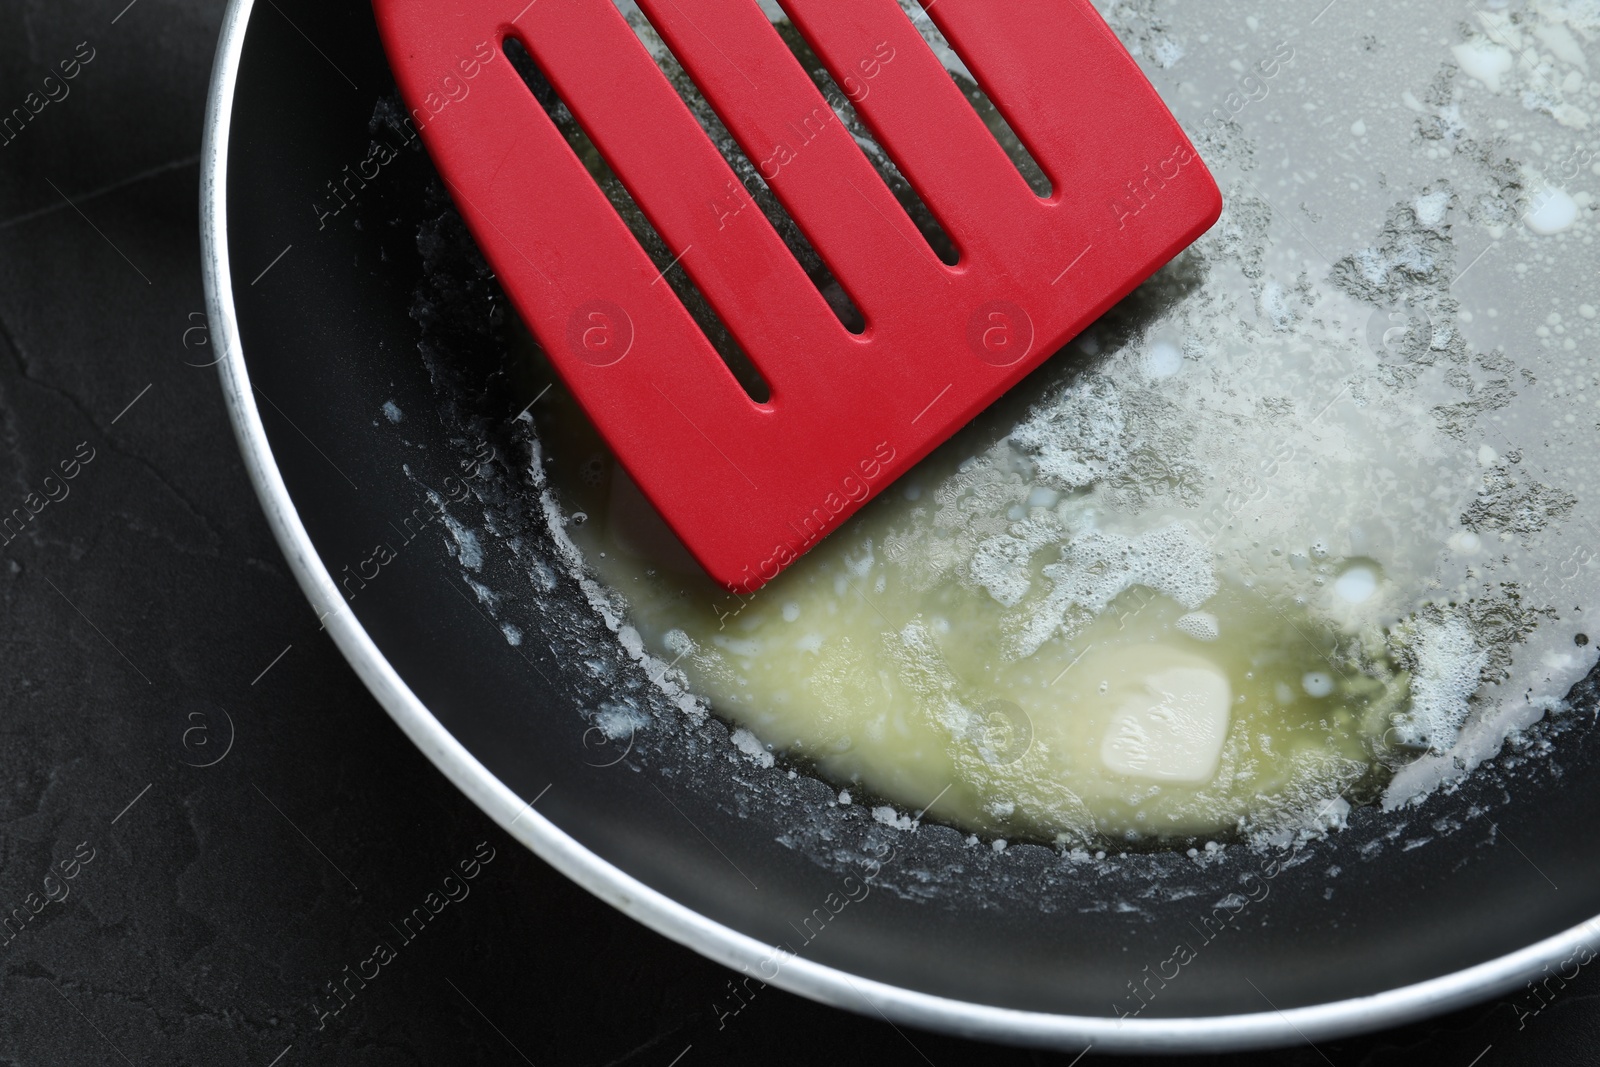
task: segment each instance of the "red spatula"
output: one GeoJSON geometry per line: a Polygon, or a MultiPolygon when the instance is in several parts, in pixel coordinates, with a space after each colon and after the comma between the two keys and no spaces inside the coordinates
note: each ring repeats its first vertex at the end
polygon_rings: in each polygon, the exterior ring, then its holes
{"type": "Polygon", "coordinates": [[[895,0],[782,0],[785,10],[960,251],[952,267],[935,254],[754,0],[636,0],[864,316],[865,332],[848,333],[761,210],[737,210],[750,196],[611,0],[374,0],[380,30],[401,91],[434,162],[510,298],[618,459],[701,565],[728,589],[748,593],[771,578],[1207,229],[1220,215],[1220,193],[1175,120],[1088,0],[925,0],[925,8],[1052,182],[1049,198],[1036,196],[895,0]],[[501,50],[508,36],[522,43],[656,229],[771,387],[770,401],[756,404],[742,388],[501,50]]]}

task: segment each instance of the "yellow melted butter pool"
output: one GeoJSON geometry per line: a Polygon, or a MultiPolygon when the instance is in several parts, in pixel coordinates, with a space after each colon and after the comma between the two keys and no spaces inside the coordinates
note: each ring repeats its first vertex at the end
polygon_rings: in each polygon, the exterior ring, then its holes
{"type": "MultiPolygon", "coordinates": [[[[685,672],[692,688],[743,730],[734,737],[757,760],[770,752],[811,764],[855,802],[894,805],[885,820],[922,817],[998,838],[1086,843],[1096,838],[1197,838],[1306,822],[1345,794],[1381,785],[1393,746],[1392,715],[1405,704],[1406,678],[1383,658],[1382,642],[1368,635],[1364,670],[1348,646],[1361,640],[1287,597],[1212,578],[1204,549],[1183,525],[1157,528],[1138,538],[1066,532],[1084,526],[1084,500],[1041,489],[1020,472],[979,476],[936,454],[774,580],[748,597],[728,594],[701,574],[623,473],[574,419],[545,419],[547,471],[570,509],[568,531],[602,581],[628,599],[631,622],[654,654],[685,672]],[[1006,581],[1061,588],[1082,577],[1052,570],[1050,550],[997,564],[989,588],[971,580],[927,580],[928,547],[941,539],[940,506],[983,505],[984,484],[999,477],[1024,499],[1020,522],[1032,520],[1076,547],[1088,572],[1131,568],[1103,605],[1093,589],[1063,610],[1080,615],[1076,628],[1043,636],[1018,623],[1006,581]]],[[[1326,594],[1353,606],[1372,596],[1382,576],[1376,564],[1331,562],[1326,594]]]]}

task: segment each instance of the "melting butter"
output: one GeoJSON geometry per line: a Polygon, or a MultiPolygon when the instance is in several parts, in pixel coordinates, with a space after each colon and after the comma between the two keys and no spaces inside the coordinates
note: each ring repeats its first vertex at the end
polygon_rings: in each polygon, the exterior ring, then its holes
{"type": "MultiPolygon", "coordinates": [[[[938,454],[773,581],[747,598],[725,593],[707,581],[627,478],[581,429],[559,419],[541,429],[550,447],[547,471],[585,521],[568,529],[602,580],[628,600],[631,620],[653,652],[681,671],[718,713],[750,731],[772,752],[806,763],[860,798],[875,796],[903,811],[984,834],[1067,843],[1211,836],[1304,819],[1333,799],[1382,781],[1386,733],[1405,696],[1405,676],[1375,658],[1362,670],[1350,636],[1281,595],[1268,596],[1211,574],[1193,531],[1173,523],[1130,535],[1084,529],[1083,500],[1010,475],[1020,507],[994,498],[983,479],[938,454]],[[1008,512],[996,530],[1033,524],[1061,546],[1053,563],[1047,546],[1007,556],[986,537],[966,580],[929,580],[929,558],[953,537],[932,516],[963,504],[1008,512]],[[1018,624],[1018,612],[1035,602],[1052,625],[1018,624]]],[[[1337,602],[1378,599],[1379,569],[1360,562],[1330,592],[1337,602]]]]}

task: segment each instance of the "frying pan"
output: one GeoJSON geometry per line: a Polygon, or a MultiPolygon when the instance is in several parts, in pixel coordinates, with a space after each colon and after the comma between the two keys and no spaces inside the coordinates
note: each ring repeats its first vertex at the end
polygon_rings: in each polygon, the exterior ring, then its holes
{"type": "Polygon", "coordinates": [[[504,345],[506,307],[420,150],[403,146],[374,170],[372,141],[397,136],[375,121],[393,90],[368,7],[359,0],[233,0],[225,20],[210,94],[201,203],[210,329],[238,441],[270,523],[322,624],[398,725],[488,816],[568,877],[650,927],[741,973],[841,1008],[974,1037],[1067,1049],[1196,1051],[1288,1044],[1393,1024],[1495,995],[1600,944],[1600,860],[1590,825],[1600,794],[1590,736],[1596,703],[1594,675],[1571,694],[1572,710],[1542,723],[1456,787],[1394,812],[1357,807],[1341,831],[1268,856],[1240,846],[1077,854],[1025,843],[998,850],[928,817],[910,829],[886,825],[803,766],[747,759],[715,716],[696,718],[661,690],[606,625],[603,588],[576,579],[545,519],[535,435],[519,413],[543,385],[537,370],[504,345]],[[597,728],[597,715],[624,694],[648,712],[629,737],[597,728]]]}

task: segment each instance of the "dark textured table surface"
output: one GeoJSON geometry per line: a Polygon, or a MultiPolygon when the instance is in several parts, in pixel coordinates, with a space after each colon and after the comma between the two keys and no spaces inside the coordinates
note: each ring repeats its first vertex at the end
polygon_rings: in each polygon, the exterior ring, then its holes
{"type": "MultiPolygon", "coordinates": [[[[0,659],[0,911],[14,918],[0,934],[0,1064],[528,1064],[891,1063],[1073,1063],[1073,1057],[991,1048],[844,1014],[768,988],[734,1019],[716,1017],[728,972],[622,918],[512,843],[429,765],[369,696],[318,626],[272,540],[240,463],[204,340],[197,220],[200,127],[222,0],[10,0],[0,8],[0,112],[49,101],[0,137],[0,512],[28,506],[30,522],[4,534],[0,589],[6,615],[0,659]],[[319,1020],[314,995],[367,955],[385,927],[472,855],[489,856],[464,899],[416,939],[342,1013],[319,1020]],[[84,55],[70,83],[43,79],[84,55]],[[75,478],[45,483],[66,461],[75,478]]],[[[1395,1032],[1213,1061],[1290,1064],[1591,1064],[1600,1031],[1600,979],[1587,971],[1540,1003],[1528,993],[1395,1032]]]]}

